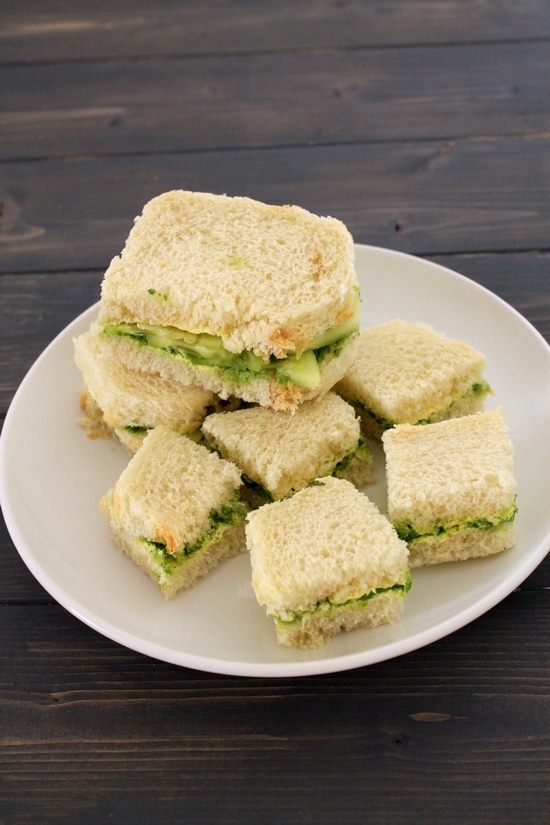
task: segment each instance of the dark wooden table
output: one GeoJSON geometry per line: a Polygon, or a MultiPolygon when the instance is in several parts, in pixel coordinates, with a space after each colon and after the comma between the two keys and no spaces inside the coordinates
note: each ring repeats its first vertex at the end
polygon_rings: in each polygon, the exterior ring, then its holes
{"type": "MultiPolygon", "coordinates": [[[[1,351],[0,408],[2,418],[25,371],[55,334],[97,298],[104,268],[121,247],[134,217],[149,198],[172,187],[249,195],[272,203],[292,203],[345,220],[356,240],[410,252],[444,264],[491,288],[550,338],[550,2],[546,0],[301,0],[163,2],[4,0],[0,5],[0,239],[1,351]]],[[[313,678],[267,680],[218,676],[174,667],[127,650],[92,631],[54,602],[27,571],[2,526],[0,566],[0,825],[209,824],[457,823],[546,825],[550,820],[550,560],[546,560],[512,595],[476,622],[425,649],[369,668],[313,678]]]]}

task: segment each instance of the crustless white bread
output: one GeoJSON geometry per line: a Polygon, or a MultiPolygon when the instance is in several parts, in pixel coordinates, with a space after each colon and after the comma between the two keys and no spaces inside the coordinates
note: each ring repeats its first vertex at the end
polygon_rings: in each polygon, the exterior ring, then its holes
{"type": "Polygon", "coordinates": [[[274,618],[278,641],[285,646],[301,648],[319,647],[342,630],[373,626],[394,621],[401,615],[405,595],[409,587],[408,554],[406,544],[398,538],[391,525],[370,500],[347,481],[328,477],[285,500],[266,505],[249,514],[246,533],[252,568],[252,583],[258,600],[274,618]]]}
{"type": "Polygon", "coordinates": [[[234,462],[245,473],[245,482],[251,482],[255,488],[259,487],[267,499],[278,500],[303,488],[316,478],[332,474],[348,478],[359,487],[376,480],[373,457],[369,447],[361,437],[359,422],[352,407],[333,393],[328,393],[321,398],[302,404],[294,415],[257,406],[233,412],[210,415],[204,421],[202,429],[207,442],[225,458],[234,462]]]}
{"type": "Polygon", "coordinates": [[[360,309],[352,238],[343,224],[335,219],[318,217],[298,207],[269,206],[249,199],[173,190],[149,201],[132,229],[121,256],[114,258],[103,279],[100,323],[106,334],[118,338],[121,346],[117,356],[128,366],[158,373],[181,384],[196,384],[226,397],[232,395],[278,409],[293,410],[299,403],[325,393],[346,372],[352,357],[348,350],[358,329],[360,309]]]}
{"type": "Polygon", "coordinates": [[[162,424],[150,432],[113,489],[102,499],[100,506],[109,523],[115,543],[158,583],[165,596],[171,597],[181,588],[188,587],[224,559],[244,550],[244,519],[247,509],[239,497],[241,480],[238,468],[162,424]]]}
{"type": "Polygon", "coordinates": [[[388,498],[388,514],[398,533],[409,545],[412,567],[494,554],[510,548],[515,542],[515,499],[516,483],[513,471],[513,450],[502,408],[424,426],[400,425],[383,433],[383,444],[386,455],[388,498]]]}
{"type": "Polygon", "coordinates": [[[354,351],[354,361],[344,378],[336,385],[335,390],[356,406],[361,415],[365,433],[378,438],[385,429],[397,424],[431,422],[463,416],[483,409],[486,395],[492,391],[482,377],[485,361],[484,355],[465,342],[448,339],[425,324],[394,320],[363,331],[354,351]]]}

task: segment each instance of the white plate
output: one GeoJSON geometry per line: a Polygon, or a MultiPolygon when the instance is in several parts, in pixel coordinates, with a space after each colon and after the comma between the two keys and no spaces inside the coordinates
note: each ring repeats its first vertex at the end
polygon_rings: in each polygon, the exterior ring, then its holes
{"type": "MultiPolygon", "coordinates": [[[[458,629],[487,611],[517,587],[545,556],[550,543],[550,347],[522,316],[486,289],[443,267],[394,251],[357,246],[357,267],[363,299],[363,327],[395,318],[426,322],[451,337],[466,340],[487,355],[486,375],[495,392],[491,406],[504,406],[516,452],[516,474],[519,485],[516,547],[500,556],[415,570],[403,618],[394,625],[342,634],[318,651],[292,651],[277,645],[272,622],[256,602],[250,584],[249,560],[246,554],[228,561],[193,588],[166,602],[153,582],[114,547],[97,502],[114,483],[128,460],[125,451],[112,440],[91,441],[75,423],[81,378],[73,362],[72,338],[86,329],[97,312],[97,305],[80,316],[51,343],[29,372],[15,396],[4,425],[0,449],[0,496],[7,525],[19,553],[35,577],[60,604],[100,633],[136,651],[178,665],[225,674],[278,677],[334,672],[374,663],[417,649],[458,629]]],[[[379,506],[385,507],[383,483],[368,491],[379,506]]]]}

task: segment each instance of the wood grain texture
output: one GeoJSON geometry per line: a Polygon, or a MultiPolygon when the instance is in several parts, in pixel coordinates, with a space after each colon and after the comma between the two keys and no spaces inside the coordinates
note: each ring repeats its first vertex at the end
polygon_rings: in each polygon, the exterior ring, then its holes
{"type": "Polygon", "coordinates": [[[550,42],[443,47],[407,48],[361,51],[258,55],[189,59],[71,64],[0,69],[0,98],[4,101],[0,118],[0,158],[43,157],[79,154],[154,152],[200,149],[395,140],[546,132],[550,131],[550,90],[546,79],[550,42]]]}
{"type": "Polygon", "coordinates": [[[252,822],[279,823],[332,823],[341,817],[350,822],[411,823],[411,811],[419,811],[414,822],[517,824],[530,811],[530,821],[542,824],[548,802],[547,772],[550,755],[550,718],[545,686],[549,677],[549,594],[513,594],[500,606],[452,636],[402,658],[355,671],[299,680],[259,680],[199,674],[141,657],[97,635],[55,606],[0,608],[2,706],[0,801],[10,824],[42,821],[75,825],[107,820],[109,812],[120,822],[252,822]]]}
{"type": "Polygon", "coordinates": [[[53,600],[35,579],[23,562],[16,550],[7,529],[3,518],[0,513],[0,604],[51,603],[53,600]]]}
{"type": "Polygon", "coordinates": [[[550,205],[547,195],[550,176],[550,137],[444,141],[413,141],[404,143],[177,154],[72,161],[6,163],[1,166],[0,200],[3,204],[0,220],[1,266],[3,272],[38,271],[81,268],[104,268],[123,245],[134,218],[148,199],[172,188],[244,195],[277,204],[296,203],[319,214],[329,214],[344,220],[357,241],[420,254],[548,248],[550,205]]]}
{"type": "Polygon", "coordinates": [[[15,391],[28,370],[50,341],[78,315],[99,299],[99,290],[103,272],[60,273],[56,275],[16,276],[4,276],[0,278],[0,323],[4,332],[0,345],[0,360],[3,366],[0,378],[0,413],[5,414],[15,391]]]}
{"type": "Polygon", "coordinates": [[[164,55],[224,53],[264,50],[334,48],[424,43],[477,42],[491,40],[521,40],[550,36],[550,10],[545,0],[499,0],[425,0],[421,2],[376,0],[301,0],[299,4],[288,0],[192,0],[182,3],[177,0],[160,0],[152,4],[144,0],[112,0],[108,5],[86,0],[73,3],[68,0],[4,0],[0,38],[0,51],[4,62],[17,62],[164,55]]]}

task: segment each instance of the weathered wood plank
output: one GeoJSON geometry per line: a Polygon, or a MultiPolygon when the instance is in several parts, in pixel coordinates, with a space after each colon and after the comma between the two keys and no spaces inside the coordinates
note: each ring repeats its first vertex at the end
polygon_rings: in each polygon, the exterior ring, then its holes
{"type": "Polygon", "coordinates": [[[0,51],[3,61],[24,62],[48,60],[184,54],[204,54],[269,50],[461,42],[540,38],[550,36],[550,10],[545,0],[501,0],[495,3],[484,0],[416,0],[356,2],[352,0],[301,0],[300,4],[287,0],[242,0],[238,2],[194,0],[184,3],[173,0],[151,3],[141,0],[112,0],[107,6],[90,0],[68,3],[61,0],[3,0],[0,51]]]}
{"type": "Polygon", "coordinates": [[[547,195],[550,176],[550,137],[531,138],[462,140],[450,143],[431,141],[365,145],[212,152],[72,161],[6,163],[1,166],[3,206],[0,220],[1,270],[13,272],[105,267],[113,255],[120,251],[133,220],[148,199],[170,188],[180,188],[245,195],[276,204],[297,203],[317,213],[342,218],[357,241],[428,255],[452,252],[548,248],[550,205],[547,195]]]}
{"type": "Polygon", "coordinates": [[[0,96],[4,103],[0,115],[0,158],[42,157],[80,154],[149,152],[200,149],[330,143],[546,132],[550,130],[550,88],[546,81],[550,42],[538,43],[395,49],[351,52],[205,58],[201,60],[162,60],[3,68],[0,72],[0,96]]]}
{"type": "Polygon", "coordinates": [[[0,604],[30,602],[38,603],[53,602],[52,598],[36,581],[19,556],[11,540],[1,513],[0,515],[0,604]]]}
{"type": "Polygon", "coordinates": [[[99,298],[99,288],[103,272],[68,272],[55,275],[19,276],[5,276],[0,278],[0,322],[3,333],[0,345],[0,360],[3,366],[0,378],[0,413],[5,413],[17,387],[32,364],[51,340],[71,321],[99,298]]]}
{"type": "Polygon", "coordinates": [[[219,817],[222,822],[333,823],[337,817],[353,823],[364,822],[366,810],[373,822],[511,823],[529,821],[542,824],[548,801],[547,773],[550,750],[548,688],[550,676],[549,594],[513,594],[500,606],[452,636],[402,658],[352,672],[298,680],[252,680],[195,673],[138,656],[93,633],[56,606],[0,608],[2,710],[0,799],[5,819],[11,823],[38,821],[82,824],[106,820],[108,812],[131,823],[161,822],[177,813],[187,821],[210,823],[219,817]]]}

